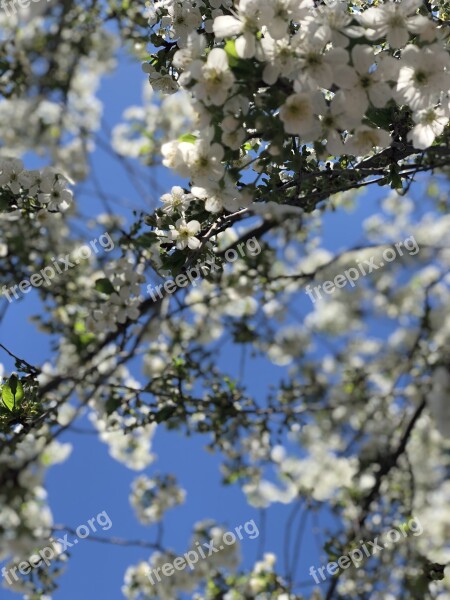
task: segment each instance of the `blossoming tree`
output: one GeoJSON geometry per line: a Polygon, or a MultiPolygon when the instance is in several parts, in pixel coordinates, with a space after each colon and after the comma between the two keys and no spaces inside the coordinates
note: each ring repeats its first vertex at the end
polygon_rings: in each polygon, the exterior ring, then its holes
{"type": "MultiPolygon", "coordinates": [[[[15,363],[15,372],[3,371],[0,413],[0,557],[15,565],[45,543],[55,530],[44,488],[45,470],[66,458],[70,449],[58,439],[86,414],[113,459],[138,472],[152,464],[151,442],[161,427],[203,437],[221,459],[224,485],[240,485],[250,505],[263,511],[278,502],[313,518],[327,510],[340,526],[319,536],[325,563],[348,554],[360,540],[369,540],[415,515],[425,531],[372,557],[362,568],[340,569],[319,585],[300,586],[295,574],[299,545],[287,543],[287,561],[276,560],[266,539],[266,554],[249,570],[240,566],[234,547],[214,556],[194,572],[182,571],[152,584],[149,570],[173,560],[173,551],[158,540],[151,555],[127,569],[122,593],[131,600],[191,598],[219,599],[450,598],[449,561],[450,320],[448,315],[450,242],[446,175],[450,164],[449,133],[450,104],[449,3],[445,1],[163,0],[152,2],[65,0],[18,7],[3,2],[0,14],[0,157],[0,271],[5,306],[0,318],[8,319],[8,287],[44,270],[58,256],[68,256],[88,240],[79,200],[88,184],[105,209],[93,218],[116,242],[116,254],[80,259],[68,273],[36,287],[43,306],[36,323],[55,342],[52,361],[34,365],[15,353],[13,340],[3,340],[1,352],[15,363]],[[103,76],[113,71],[120,52],[143,64],[143,105],[128,108],[112,132],[105,131],[97,90],[103,76]],[[322,224],[366,201],[365,189],[377,189],[384,198],[362,225],[363,241],[332,252],[322,238],[322,224]],[[123,167],[146,207],[124,215],[114,210],[118,200],[104,191],[102,175],[91,168],[91,153],[103,146],[123,167]],[[245,366],[253,359],[279,367],[265,399],[254,393],[245,366]],[[179,178],[173,188],[160,190],[158,203],[152,206],[145,183],[163,165],[179,178]],[[219,357],[224,338],[242,357],[240,374],[233,373],[219,357]],[[47,164],[39,169],[25,168],[34,155],[47,164]],[[140,377],[132,373],[130,362],[139,360],[140,377]],[[341,278],[351,267],[359,276],[341,278]]],[[[139,473],[131,490],[130,504],[144,526],[162,522],[166,512],[183,502],[186,495],[173,474],[152,477],[139,473]]],[[[52,598],[63,556],[50,567],[41,566],[9,586],[29,600],[52,598]]],[[[220,536],[220,524],[194,523],[192,543],[220,536]]]]}

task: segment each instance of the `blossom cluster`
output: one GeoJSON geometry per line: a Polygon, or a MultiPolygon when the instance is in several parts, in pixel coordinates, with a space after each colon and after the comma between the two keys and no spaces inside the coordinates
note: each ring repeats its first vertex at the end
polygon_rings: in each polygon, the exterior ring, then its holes
{"type": "Polygon", "coordinates": [[[292,178],[293,154],[303,149],[320,169],[322,161],[334,162],[345,156],[361,158],[391,146],[411,146],[411,153],[429,148],[443,132],[449,121],[450,56],[445,45],[445,32],[439,25],[438,12],[429,12],[420,0],[388,1],[373,6],[365,2],[326,2],[318,6],[311,0],[269,0],[263,3],[256,0],[184,2],[177,0],[160,0],[150,10],[149,22],[153,32],[152,41],[158,50],[144,66],[153,88],[171,93],[180,89],[189,92],[196,117],[196,127],[193,133],[163,145],[164,165],[190,180],[192,195],[204,203],[207,212],[232,211],[262,197],[268,186],[256,186],[260,174],[252,185],[244,171],[266,172],[287,179],[292,178]]]}
{"type": "Polygon", "coordinates": [[[2,197],[8,204],[8,192],[12,202],[11,208],[18,204],[17,209],[19,213],[27,198],[31,198],[40,206],[51,212],[57,212],[65,210],[69,207],[72,201],[73,194],[68,188],[70,181],[65,177],[59,174],[52,168],[48,167],[41,170],[25,170],[22,160],[14,158],[0,158],[0,192],[2,197]],[[22,199],[20,204],[18,198],[22,199]]]}
{"type": "Polygon", "coordinates": [[[102,299],[93,311],[91,316],[87,319],[87,325],[90,330],[100,332],[107,330],[116,331],[119,324],[124,324],[128,319],[135,320],[139,317],[140,293],[140,285],[144,280],[141,267],[136,268],[131,259],[123,258],[117,261],[112,261],[105,267],[105,271],[107,287],[100,287],[102,299]]]}
{"type": "MultiPolygon", "coordinates": [[[[299,498],[317,515],[330,508],[342,524],[339,533],[327,536],[325,549],[335,554],[349,552],[358,523],[368,539],[406,509],[427,525],[415,548],[402,545],[370,570],[348,570],[336,584],[336,595],[355,599],[362,592],[403,597],[405,580],[443,600],[448,597],[449,581],[430,581],[422,573],[426,561],[450,564],[449,471],[450,391],[449,242],[450,219],[435,208],[449,209],[447,195],[429,187],[413,208],[415,196],[390,194],[361,226],[369,246],[331,252],[321,240],[322,216],[339,227],[328,206],[340,214],[356,202],[353,190],[336,195],[318,211],[308,195],[328,198],[334,190],[328,181],[352,183],[360,165],[362,181],[373,165],[381,165],[381,184],[399,187],[394,178],[404,157],[414,157],[411,173],[446,148],[450,67],[446,42],[447,1],[417,2],[277,0],[158,0],[147,7],[104,2],[89,10],[77,2],[66,7],[57,26],[27,21],[2,70],[0,91],[17,94],[0,102],[0,134],[5,141],[0,168],[0,218],[2,274],[36,272],[51,255],[68,255],[76,244],[67,213],[83,233],[100,225],[120,237],[121,259],[86,261],[40,295],[46,302],[35,323],[54,340],[52,360],[40,366],[34,396],[29,390],[36,371],[25,370],[23,405],[0,406],[2,433],[0,559],[24,556],[51,532],[52,520],[44,486],[45,468],[66,458],[71,448],[52,439],[61,432],[96,433],[115,461],[138,473],[128,498],[139,522],[157,528],[156,553],[126,570],[123,592],[129,600],[172,599],[185,591],[195,600],[265,598],[317,600],[321,592],[294,594],[296,578],[269,553],[245,572],[238,572],[236,547],[214,554],[191,574],[181,571],[152,585],[148,574],[174,558],[163,536],[162,518],[186,499],[174,476],[149,471],[155,459],[152,442],[162,427],[208,438],[208,450],[217,451],[225,484],[239,484],[251,506],[263,510],[279,503],[297,509],[299,498]],[[131,107],[112,131],[113,159],[136,158],[145,168],[158,162],[160,152],[165,165],[190,182],[173,186],[153,215],[134,213],[132,226],[110,210],[89,220],[65,210],[72,199],[65,172],[79,180],[86,177],[95,139],[104,150],[100,103],[95,96],[99,78],[114,64],[112,36],[102,25],[118,20],[120,35],[142,59],[147,12],[155,54],[143,66],[155,91],[147,84],[142,107],[131,107]],[[256,233],[259,250],[156,305],[141,299],[142,286],[152,277],[186,268],[205,253],[212,259],[256,233]],[[421,253],[400,255],[395,262],[313,304],[303,304],[305,284],[331,280],[356,261],[382,260],[383,249],[408,235],[417,239],[421,253]],[[253,356],[275,376],[264,399],[247,364],[253,356]],[[55,168],[28,172],[18,158],[28,150],[51,157],[55,168]],[[239,366],[227,360],[230,347],[243,353],[239,366]],[[36,219],[20,219],[25,207],[37,213],[36,219]],[[142,369],[142,382],[132,376],[128,366],[142,369]],[[86,415],[94,430],[75,426],[86,415]],[[256,222],[271,226],[263,240],[256,222]],[[144,223],[153,229],[140,235],[144,223]]],[[[41,580],[18,582],[16,591],[49,600],[54,576],[46,572],[41,580]]],[[[191,551],[204,540],[219,540],[226,530],[209,521],[195,525],[191,551]]],[[[100,194],[106,177],[92,178],[96,198],[108,204],[115,194],[100,194]]],[[[0,17],[8,38],[15,26],[0,17]]],[[[265,536],[265,548],[273,550],[271,536],[265,536]]],[[[151,193],[160,192],[150,175],[151,193]]]]}
{"type": "MultiPolygon", "coordinates": [[[[177,557],[177,553],[167,552],[156,552],[152,554],[148,561],[143,561],[134,566],[129,567],[125,575],[124,585],[122,590],[127,600],[136,600],[142,598],[168,600],[180,592],[189,593],[199,587],[200,583],[216,572],[223,569],[235,571],[238,563],[239,542],[226,546],[220,551],[199,562],[193,572],[188,569],[176,572],[170,577],[164,577],[156,582],[152,582],[149,576],[152,570],[172,561],[177,557]]],[[[196,551],[200,543],[211,541],[216,547],[220,546],[227,529],[209,520],[195,523],[192,539],[188,551],[196,551]]]]}
{"type": "Polygon", "coordinates": [[[185,491],[179,488],[174,477],[169,475],[164,477],[157,476],[151,479],[143,475],[133,481],[132,491],[130,498],[130,502],[133,507],[140,522],[147,525],[160,521],[167,510],[183,503],[185,498],[185,491]]]}
{"type": "Polygon", "coordinates": [[[195,115],[187,94],[182,92],[174,95],[160,97],[146,82],[143,91],[143,101],[142,106],[132,106],[126,109],[123,115],[123,121],[114,128],[112,134],[112,144],[115,150],[121,155],[138,159],[145,164],[155,164],[160,160],[161,146],[165,143],[180,136],[192,126],[195,115]]]}

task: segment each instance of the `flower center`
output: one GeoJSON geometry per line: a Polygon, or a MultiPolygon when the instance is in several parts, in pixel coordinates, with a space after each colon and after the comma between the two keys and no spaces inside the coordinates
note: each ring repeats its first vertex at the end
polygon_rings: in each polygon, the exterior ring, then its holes
{"type": "Polygon", "coordinates": [[[370,76],[369,75],[365,75],[361,77],[360,78],[360,84],[363,89],[368,89],[372,84],[372,80],[370,76]]]}
{"type": "Polygon", "coordinates": [[[316,53],[311,53],[307,55],[306,60],[307,65],[312,67],[320,65],[322,62],[321,55],[320,55],[316,53]]]}
{"type": "Polygon", "coordinates": [[[436,114],[434,110],[432,109],[425,114],[423,121],[424,124],[428,125],[432,125],[434,122],[436,118],[436,114]]]}
{"type": "Polygon", "coordinates": [[[275,9],[274,16],[275,18],[279,18],[284,20],[285,21],[289,22],[289,15],[287,10],[283,6],[279,6],[275,9]]]}
{"type": "Polygon", "coordinates": [[[211,69],[208,74],[208,79],[211,83],[219,85],[223,82],[223,72],[220,71],[216,69],[211,69]]]}
{"type": "Polygon", "coordinates": [[[179,236],[183,239],[187,239],[192,236],[188,228],[186,227],[182,227],[179,231],[179,236]]]}
{"type": "Polygon", "coordinates": [[[207,169],[205,168],[209,167],[209,160],[207,156],[200,156],[197,162],[198,167],[202,169],[207,169]]]}
{"type": "Polygon", "coordinates": [[[415,72],[414,77],[415,82],[420,85],[424,85],[427,83],[428,77],[426,72],[424,71],[420,71],[420,70],[415,72]]]}
{"type": "Polygon", "coordinates": [[[335,119],[334,118],[331,114],[326,114],[328,115],[325,115],[322,122],[326,128],[331,128],[333,127],[335,123],[335,119]]]}
{"type": "Polygon", "coordinates": [[[405,26],[405,21],[403,17],[399,14],[397,13],[392,16],[389,20],[389,24],[391,28],[404,28],[405,26]]]}
{"type": "Polygon", "coordinates": [[[301,101],[294,104],[291,104],[288,109],[288,112],[291,118],[302,118],[308,115],[308,106],[306,102],[301,101]]]}

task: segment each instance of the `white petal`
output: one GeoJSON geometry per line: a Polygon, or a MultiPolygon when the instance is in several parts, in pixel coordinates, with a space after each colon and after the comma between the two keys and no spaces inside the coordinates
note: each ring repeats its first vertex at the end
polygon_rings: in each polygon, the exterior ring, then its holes
{"type": "Polygon", "coordinates": [[[354,47],[352,53],[352,57],[353,63],[358,73],[362,74],[366,74],[374,63],[374,55],[372,47],[365,45],[358,45],[354,47]]]}
{"type": "Polygon", "coordinates": [[[200,247],[201,243],[201,241],[194,237],[190,237],[188,241],[188,247],[191,249],[196,249],[200,247]]]}
{"type": "Polygon", "coordinates": [[[369,105],[367,95],[364,91],[360,89],[355,88],[345,93],[347,99],[349,112],[356,115],[361,116],[365,114],[369,105]]]}
{"type": "Polygon", "coordinates": [[[268,85],[272,85],[276,83],[277,80],[280,73],[280,69],[273,65],[267,64],[265,68],[264,69],[262,77],[264,82],[268,85]]]}
{"type": "Polygon", "coordinates": [[[205,208],[208,212],[215,213],[222,211],[223,208],[222,203],[219,197],[217,196],[212,196],[207,199],[205,204],[205,208]]]}
{"type": "Polygon", "coordinates": [[[200,223],[198,221],[194,220],[192,221],[190,221],[187,227],[190,234],[194,235],[198,233],[200,231],[201,227],[200,223]]]}
{"type": "Polygon", "coordinates": [[[391,91],[388,85],[383,83],[372,86],[368,91],[369,97],[373,105],[377,108],[383,108],[388,102],[392,96],[391,91]]]}
{"type": "Polygon", "coordinates": [[[228,70],[229,66],[226,52],[220,48],[215,48],[209,53],[207,61],[208,65],[224,71],[228,70]]]}
{"type": "Polygon", "coordinates": [[[240,58],[246,59],[254,57],[256,50],[256,41],[255,36],[251,33],[246,33],[238,38],[236,41],[236,51],[240,58]]]}
{"type": "Polygon", "coordinates": [[[364,27],[372,27],[380,21],[381,15],[380,9],[375,7],[371,7],[365,11],[360,15],[358,19],[364,27]]]}
{"type": "Polygon", "coordinates": [[[358,79],[357,75],[354,69],[349,66],[346,65],[338,67],[334,72],[333,77],[333,82],[343,89],[350,89],[357,85],[358,79]]]}
{"type": "Polygon", "coordinates": [[[243,23],[238,19],[232,16],[218,16],[214,21],[213,29],[216,37],[219,38],[231,37],[240,33],[241,33],[243,27],[243,23]]]}
{"type": "Polygon", "coordinates": [[[408,43],[409,39],[409,34],[406,28],[402,27],[396,27],[394,28],[390,28],[387,35],[387,40],[392,48],[403,48],[408,43]]]}
{"type": "Polygon", "coordinates": [[[420,149],[426,149],[431,146],[434,141],[436,136],[431,126],[418,124],[408,133],[408,140],[412,142],[415,148],[420,149]]]}

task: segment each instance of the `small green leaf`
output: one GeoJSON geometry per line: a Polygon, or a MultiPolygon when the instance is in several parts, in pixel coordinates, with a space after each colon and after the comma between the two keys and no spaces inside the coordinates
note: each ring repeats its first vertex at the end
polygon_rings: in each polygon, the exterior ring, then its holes
{"type": "Polygon", "coordinates": [[[95,283],[95,289],[100,292],[105,294],[110,295],[115,292],[115,289],[109,279],[105,278],[100,278],[102,279],[98,279],[95,283]]]}
{"type": "Polygon", "coordinates": [[[87,332],[85,324],[83,321],[76,321],[74,325],[74,332],[82,346],[86,346],[90,343],[95,340],[95,335],[91,332],[87,332]]]}
{"type": "Polygon", "coordinates": [[[225,376],[224,379],[225,384],[227,385],[230,390],[230,391],[234,392],[236,389],[236,381],[234,381],[227,376],[225,376]]]}
{"type": "Polygon", "coordinates": [[[227,55],[237,59],[239,58],[239,56],[236,49],[236,45],[235,40],[228,40],[226,43],[224,48],[227,55]]]}
{"type": "Polygon", "coordinates": [[[177,408],[173,406],[169,406],[162,409],[157,413],[155,415],[155,421],[159,424],[163,422],[168,421],[171,416],[176,412],[177,408]]]}
{"type": "Polygon", "coordinates": [[[157,242],[159,238],[158,237],[155,232],[147,232],[135,239],[136,244],[140,247],[147,248],[149,248],[157,242]]]}
{"type": "Polygon", "coordinates": [[[191,134],[182,134],[178,139],[179,142],[185,142],[193,144],[195,144],[197,140],[197,138],[195,135],[191,134]]]}
{"type": "Polygon", "coordinates": [[[105,404],[106,415],[110,416],[112,414],[120,407],[121,403],[119,398],[114,397],[110,397],[105,404]]]}
{"type": "Polygon", "coordinates": [[[377,108],[369,108],[367,112],[367,116],[370,121],[374,124],[383,129],[388,131],[392,124],[392,112],[391,108],[375,109],[377,108]]]}
{"type": "Polygon", "coordinates": [[[2,400],[5,406],[11,411],[14,409],[14,396],[8,384],[4,384],[2,387],[2,400]]]}
{"type": "Polygon", "coordinates": [[[1,392],[2,394],[2,400],[5,406],[11,411],[18,407],[24,396],[23,386],[19,379],[13,374],[9,379],[7,383],[3,384],[1,392]]]}
{"type": "Polygon", "coordinates": [[[235,40],[228,40],[225,45],[224,49],[228,57],[228,60],[230,67],[234,67],[238,65],[240,59],[238,54],[236,50],[236,47],[235,40]]]}

